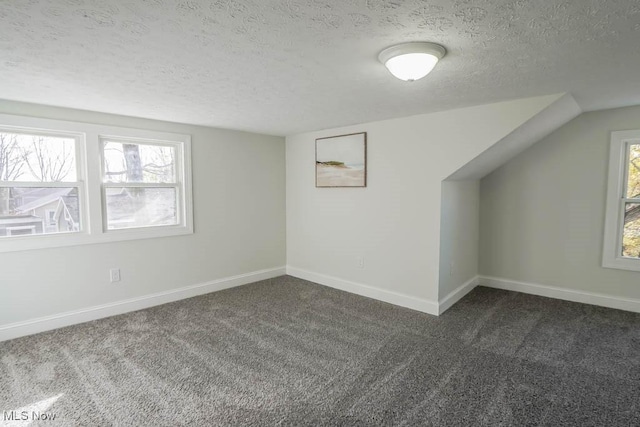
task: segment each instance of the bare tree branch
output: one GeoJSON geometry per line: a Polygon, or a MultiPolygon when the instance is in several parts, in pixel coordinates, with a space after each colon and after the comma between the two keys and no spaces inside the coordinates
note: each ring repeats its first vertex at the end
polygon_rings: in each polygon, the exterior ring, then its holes
{"type": "Polygon", "coordinates": [[[34,136],[32,139],[32,152],[24,155],[24,158],[31,173],[36,179],[42,182],[59,182],[65,179],[72,171],[74,158],[73,152],[65,142],[59,149],[55,150],[51,147],[51,142],[43,137],[34,136]]]}
{"type": "Polygon", "coordinates": [[[13,181],[18,179],[23,173],[24,164],[23,157],[24,154],[18,144],[17,135],[5,133],[0,133],[0,181],[13,181]]]}

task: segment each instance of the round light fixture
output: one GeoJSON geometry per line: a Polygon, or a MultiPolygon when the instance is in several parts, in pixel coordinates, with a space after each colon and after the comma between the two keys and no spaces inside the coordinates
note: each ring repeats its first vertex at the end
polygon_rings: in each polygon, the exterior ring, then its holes
{"type": "Polygon", "coordinates": [[[378,58],[396,78],[406,81],[414,81],[422,78],[431,72],[437,63],[446,53],[446,49],[440,45],[428,42],[410,42],[392,46],[384,50],[379,54],[378,58]]]}

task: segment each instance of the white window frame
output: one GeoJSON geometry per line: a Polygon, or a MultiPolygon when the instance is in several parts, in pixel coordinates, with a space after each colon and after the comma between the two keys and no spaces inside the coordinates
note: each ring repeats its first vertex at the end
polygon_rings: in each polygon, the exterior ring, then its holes
{"type": "Polygon", "coordinates": [[[622,257],[622,243],[624,222],[625,204],[634,202],[640,199],[627,199],[627,182],[629,145],[634,144],[640,144],[640,130],[630,130],[626,131],[615,131],[611,133],[608,182],[607,189],[607,198],[605,216],[602,267],[635,271],[640,271],[640,258],[622,257]]]}
{"type": "Polygon", "coordinates": [[[46,209],[45,212],[45,225],[47,226],[51,226],[58,225],[58,221],[55,218],[56,209],[46,209]],[[53,212],[54,217],[50,216],[53,212]]]}
{"type": "Polygon", "coordinates": [[[185,179],[185,173],[183,165],[184,151],[182,142],[146,139],[107,135],[100,135],[101,177],[105,176],[104,147],[105,142],[129,143],[141,145],[166,146],[174,148],[175,152],[175,183],[133,183],[127,182],[107,183],[102,180],[101,189],[103,223],[103,231],[106,233],[123,233],[132,232],[131,230],[158,228],[180,227],[186,214],[183,208],[185,206],[183,193],[184,193],[183,183],[185,179]],[[176,205],[177,225],[157,226],[144,226],[108,230],[108,226],[106,192],[106,188],[176,188],[176,205]]]}
{"type": "Polygon", "coordinates": [[[38,133],[55,136],[67,136],[74,135],[76,139],[76,162],[78,173],[77,183],[52,183],[61,187],[72,187],[79,186],[79,197],[81,216],[81,230],[77,232],[24,236],[0,237],[0,253],[45,248],[71,246],[193,234],[193,212],[191,158],[191,135],[93,124],[0,114],[0,130],[20,129],[24,133],[38,133]],[[103,225],[105,221],[102,196],[102,159],[101,138],[108,139],[150,141],[164,141],[180,148],[182,164],[176,167],[177,178],[181,187],[181,198],[178,208],[179,223],[175,225],[113,230],[106,231],[103,225]]]}
{"type": "MultiPolygon", "coordinates": [[[[0,115],[0,132],[14,133],[17,134],[70,139],[74,139],[74,148],[76,181],[52,182],[24,181],[0,181],[0,186],[7,186],[17,188],[73,188],[77,189],[79,202],[80,216],[80,230],[77,232],[67,232],[43,234],[36,233],[32,233],[27,237],[30,239],[51,237],[58,234],[81,233],[87,223],[86,219],[86,191],[84,170],[82,167],[82,160],[84,157],[84,135],[80,132],[58,128],[46,128],[23,125],[22,121],[13,120],[8,116],[4,116],[0,115]]],[[[4,238],[0,238],[0,252],[11,251],[11,249],[5,249],[2,240],[19,240],[19,235],[13,236],[9,231],[4,238]]],[[[48,223],[47,218],[43,218],[42,223],[43,233],[48,223]]]]}

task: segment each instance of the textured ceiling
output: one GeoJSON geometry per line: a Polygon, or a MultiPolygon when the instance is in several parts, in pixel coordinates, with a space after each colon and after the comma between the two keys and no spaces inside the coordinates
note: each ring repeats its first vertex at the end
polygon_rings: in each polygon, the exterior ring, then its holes
{"type": "Polygon", "coordinates": [[[640,1],[634,0],[223,0],[0,0],[0,98],[188,123],[282,135],[535,95],[570,92],[585,111],[640,103],[640,1]],[[442,43],[449,53],[428,77],[412,84],[394,79],[376,59],[380,50],[398,42],[423,40],[442,43]]]}

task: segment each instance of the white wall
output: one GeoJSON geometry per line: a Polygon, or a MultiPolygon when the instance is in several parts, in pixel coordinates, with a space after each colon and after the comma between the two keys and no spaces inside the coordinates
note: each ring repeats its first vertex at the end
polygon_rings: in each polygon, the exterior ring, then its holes
{"type": "MultiPolygon", "coordinates": [[[[578,297],[574,292],[603,294],[619,298],[640,299],[640,273],[603,268],[601,264],[610,131],[640,129],[640,106],[583,114],[489,175],[481,180],[481,218],[480,271],[482,275],[537,285],[551,286],[573,291],[569,293],[555,290],[550,295],[569,299],[578,297]]],[[[612,305],[601,298],[581,298],[580,300],[612,305]]],[[[524,291],[536,291],[531,286],[520,285],[524,291]]],[[[618,301],[615,306],[627,308],[618,301]]]]}
{"type": "Polygon", "coordinates": [[[290,273],[310,278],[347,289],[426,311],[438,300],[441,181],[555,101],[560,96],[546,96],[384,121],[302,134],[287,137],[286,149],[287,183],[287,260],[290,273]],[[367,188],[314,188],[315,138],[362,131],[368,132],[368,171],[367,188]],[[364,269],[357,268],[356,258],[364,255],[364,269]]]}
{"type": "Polygon", "coordinates": [[[442,190],[441,218],[440,237],[439,290],[439,298],[442,299],[473,279],[478,275],[479,218],[480,190],[479,180],[471,180],[469,181],[442,181],[442,190]]]}
{"type": "Polygon", "coordinates": [[[0,101],[0,113],[192,134],[193,183],[195,234],[184,236],[0,254],[0,326],[63,312],[110,303],[260,270],[285,266],[285,144],[283,138],[216,129],[4,101],[0,101]],[[108,269],[119,266],[122,273],[122,282],[110,285],[108,269]]]}

